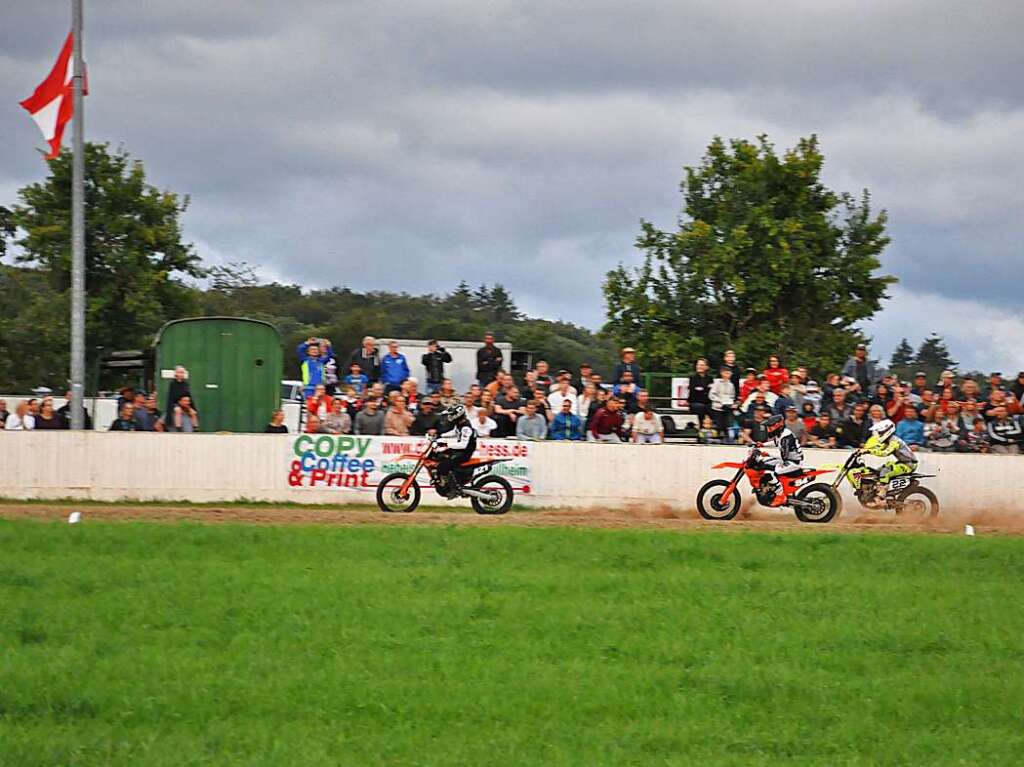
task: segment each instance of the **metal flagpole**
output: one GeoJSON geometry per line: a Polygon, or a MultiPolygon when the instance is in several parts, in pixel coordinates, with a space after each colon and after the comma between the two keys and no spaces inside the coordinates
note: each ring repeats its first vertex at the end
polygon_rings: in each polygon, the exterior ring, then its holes
{"type": "Polygon", "coordinates": [[[71,329],[70,377],[71,381],[70,428],[78,431],[84,428],[85,323],[85,268],[84,245],[85,222],[84,209],[84,155],[83,42],[82,38],[83,22],[83,0],[72,0],[73,59],[74,63],[73,77],[72,210],[71,329]]]}

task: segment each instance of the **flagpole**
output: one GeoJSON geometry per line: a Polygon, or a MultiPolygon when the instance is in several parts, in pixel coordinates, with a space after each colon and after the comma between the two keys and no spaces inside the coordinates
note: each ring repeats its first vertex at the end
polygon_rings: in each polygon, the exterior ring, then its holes
{"type": "Polygon", "coordinates": [[[85,224],[84,207],[84,173],[83,34],[83,0],[72,0],[73,70],[72,212],[71,317],[71,341],[70,360],[71,401],[70,405],[71,429],[80,430],[84,428],[85,318],[85,268],[84,245],[85,224]]]}

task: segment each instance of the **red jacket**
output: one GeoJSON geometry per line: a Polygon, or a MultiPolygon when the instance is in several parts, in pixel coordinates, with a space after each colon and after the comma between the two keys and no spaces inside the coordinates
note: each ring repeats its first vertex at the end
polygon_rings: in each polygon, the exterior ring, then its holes
{"type": "Polygon", "coordinates": [[[766,368],[762,371],[764,376],[769,380],[771,391],[778,395],[781,394],[781,386],[789,381],[790,375],[788,369],[781,367],[776,368],[766,368]]]}
{"type": "Polygon", "coordinates": [[[590,429],[592,433],[596,437],[609,434],[613,432],[622,437],[623,416],[621,410],[613,413],[604,406],[596,411],[591,421],[590,429]]]}

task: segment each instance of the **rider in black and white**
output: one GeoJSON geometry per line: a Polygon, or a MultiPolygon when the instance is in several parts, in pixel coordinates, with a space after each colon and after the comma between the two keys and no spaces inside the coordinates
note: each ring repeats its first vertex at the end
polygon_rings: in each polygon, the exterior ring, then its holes
{"type": "Polygon", "coordinates": [[[476,433],[467,417],[464,406],[459,403],[454,403],[439,414],[441,421],[441,428],[448,428],[438,438],[435,444],[435,453],[438,460],[437,473],[439,489],[445,495],[456,494],[461,483],[466,481],[469,477],[466,471],[460,469],[461,464],[473,456],[476,449],[476,433]]]}
{"type": "Polygon", "coordinates": [[[765,466],[771,468],[776,476],[798,474],[802,471],[803,453],[799,442],[795,436],[786,426],[782,415],[772,415],[764,420],[760,425],[760,433],[756,438],[760,442],[774,441],[779,450],[779,457],[765,455],[761,460],[765,466]]]}

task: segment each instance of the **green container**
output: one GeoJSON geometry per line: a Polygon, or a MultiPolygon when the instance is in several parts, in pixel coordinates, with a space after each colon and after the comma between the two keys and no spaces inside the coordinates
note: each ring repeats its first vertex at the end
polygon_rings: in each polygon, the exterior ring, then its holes
{"type": "Polygon", "coordinates": [[[191,392],[200,417],[200,431],[262,432],[273,411],[280,407],[280,386],[283,362],[281,340],[276,328],[265,322],[242,318],[220,317],[200,317],[172,321],[162,327],[154,343],[156,350],[156,375],[159,407],[166,413],[168,390],[176,365],[186,367],[191,392]]]}

